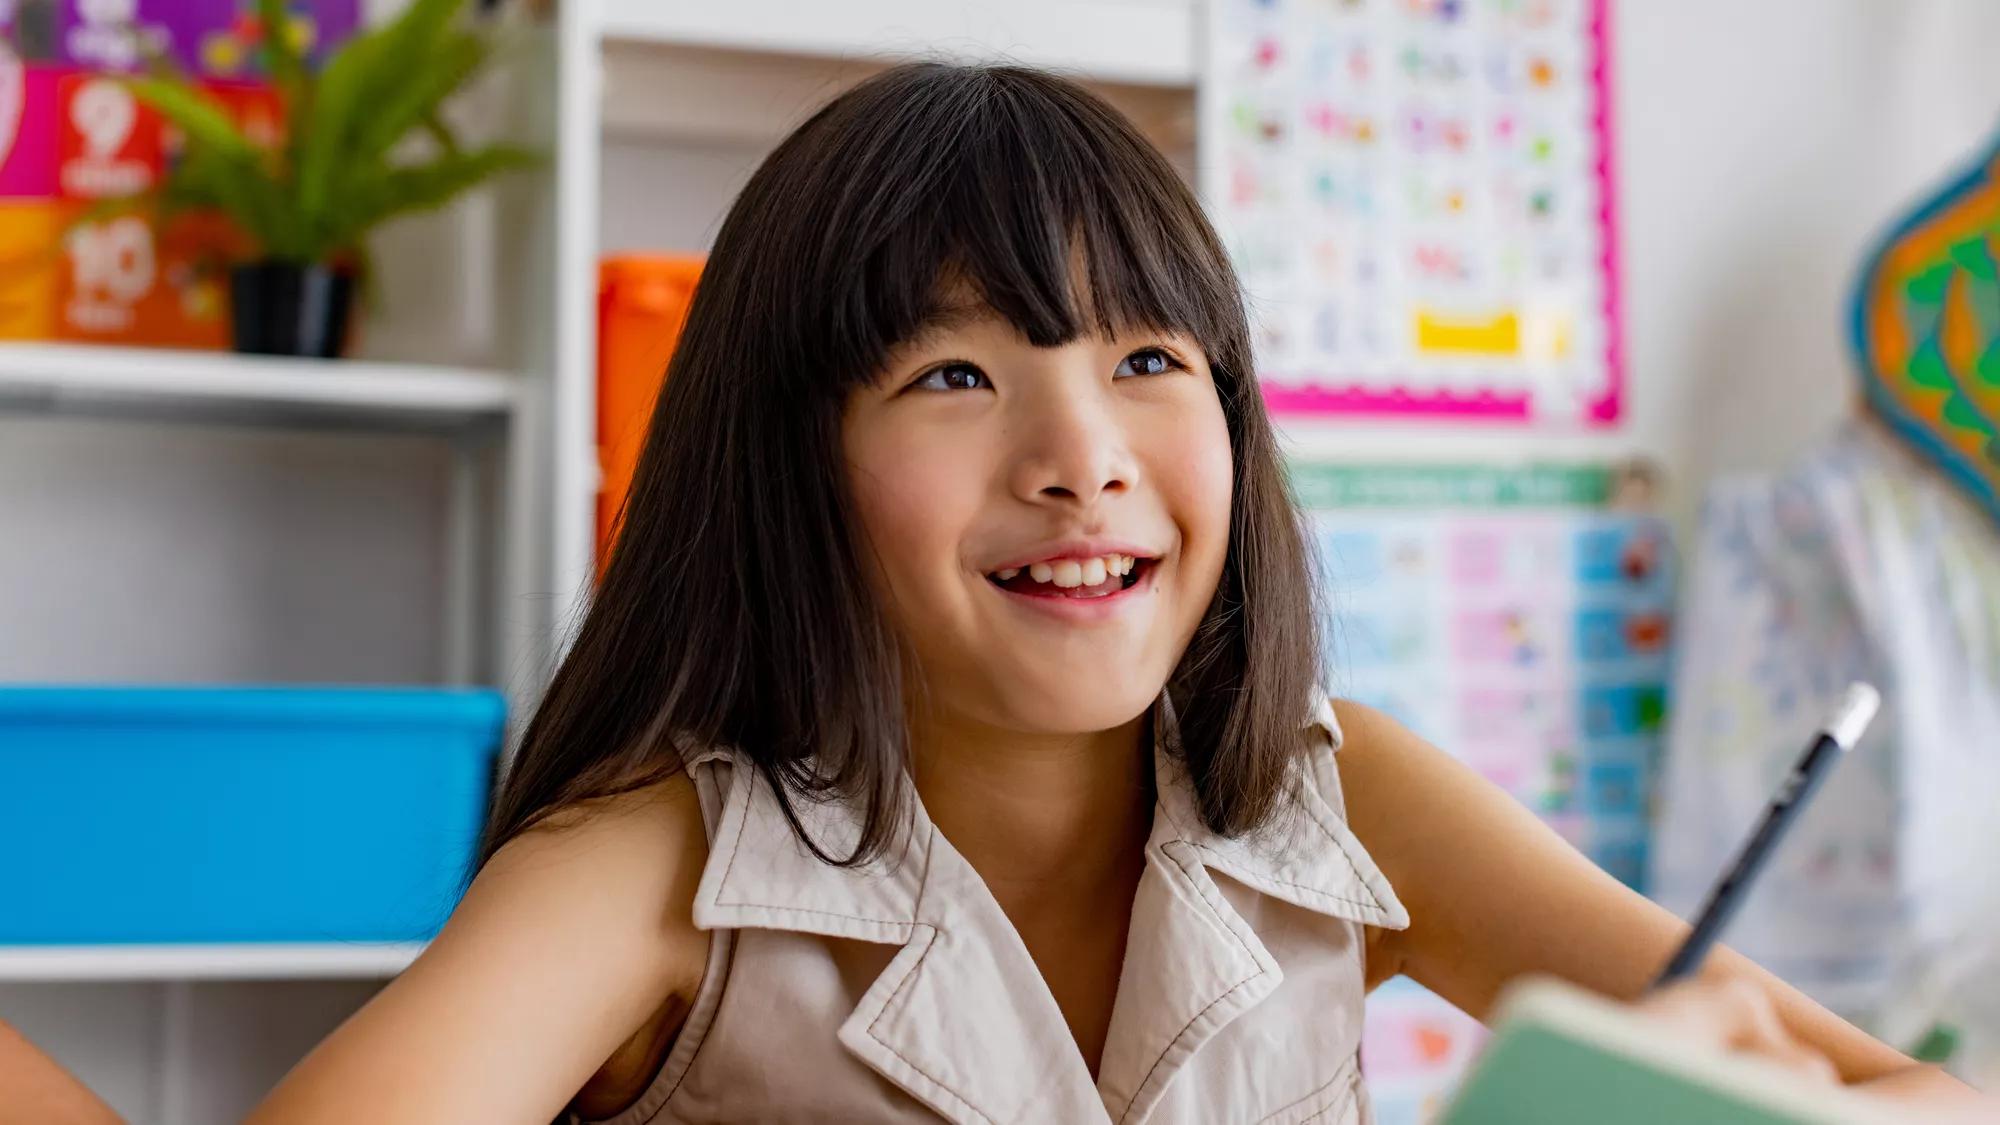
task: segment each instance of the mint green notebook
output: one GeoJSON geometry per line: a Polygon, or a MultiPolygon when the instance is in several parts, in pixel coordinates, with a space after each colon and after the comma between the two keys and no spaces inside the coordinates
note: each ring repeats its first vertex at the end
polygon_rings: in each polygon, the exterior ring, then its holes
{"type": "Polygon", "coordinates": [[[1670,1037],[1615,1004],[1566,984],[1545,980],[1526,983],[1509,992],[1496,1012],[1494,1036],[1440,1120],[1440,1125],[1836,1125],[1880,1125],[1886,1118],[1868,1102],[1836,1088],[1816,1087],[1778,1069],[1670,1037]]]}

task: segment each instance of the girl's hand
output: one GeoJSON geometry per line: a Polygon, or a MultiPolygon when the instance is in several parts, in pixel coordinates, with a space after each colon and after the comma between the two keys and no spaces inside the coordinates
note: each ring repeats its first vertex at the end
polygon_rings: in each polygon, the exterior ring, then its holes
{"type": "Polygon", "coordinates": [[[1752,1057],[1780,1066],[1800,1077],[1819,1084],[1838,1085],[1842,1082],[1835,1066],[1824,1054],[1794,1037],[1786,1027],[1767,989],[1741,976],[1687,980],[1636,1001],[1633,1009],[1675,1035],[1733,1054],[1752,1057]]]}
{"type": "MultiPolygon", "coordinates": [[[[1634,1010],[1681,1038],[1780,1066],[1805,1081],[1835,1086],[1844,1084],[1835,1065],[1823,1054],[1789,1033],[1769,990],[1746,977],[1708,977],[1679,983],[1634,1002],[1634,1010]]],[[[1929,1125],[1963,1125],[2000,1120],[2000,1103],[1979,1094],[1933,1066],[1913,1065],[1845,1087],[1881,1105],[1885,1121],[1909,1120],[1911,1112],[1920,1109],[1929,1125]]]]}

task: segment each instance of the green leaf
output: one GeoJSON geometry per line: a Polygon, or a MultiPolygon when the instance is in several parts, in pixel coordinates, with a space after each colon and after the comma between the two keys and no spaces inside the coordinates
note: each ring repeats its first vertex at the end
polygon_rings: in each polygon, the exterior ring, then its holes
{"type": "Polygon", "coordinates": [[[343,230],[345,244],[356,242],[368,229],[397,216],[437,208],[463,192],[499,174],[539,164],[539,155],[516,146],[497,145],[453,154],[446,154],[421,164],[391,168],[378,179],[358,187],[343,230]]]}
{"type": "Polygon", "coordinates": [[[412,0],[393,22],[351,40],[333,55],[321,73],[307,137],[301,146],[298,175],[301,210],[316,223],[330,228],[345,224],[327,213],[341,193],[339,180],[354,173],[356,164],[366,162],[358,141],[371,129],[370,122],[401,89],[435,65],[432,52],[465,0],[412,0]]]}
{"type": "Polygon", "coordinates": [[[135,96],[153,107],[184,132],[191,147],[205,147],[233,157],[254,162],[262,153],[240,130],[232,119],[226,105],[203,90],[176,79],[134,77],[123,80],[135,96]]]}
{"type": "Polygon", "coordinates": [[[455,33],[437,42],[423,69],[399,82],[375,107],[355,136],[351,155],[364,160],[385,153],[413,129],[437,114],[442,103],[482,68],[489,56],[489,47],[483,36],[472,33],[455,33]]]}
{"type": "Polygon", "coordinates": [[[382,52],[386,28],[360,34],[335,52],[319,75],[309,114],[293,123],[302,131],[296,174],[301,210],[309,216],[321,215],[331,194],[333,177],[354,115],[363,103],[363,94],[378,55],[382,52]]]}

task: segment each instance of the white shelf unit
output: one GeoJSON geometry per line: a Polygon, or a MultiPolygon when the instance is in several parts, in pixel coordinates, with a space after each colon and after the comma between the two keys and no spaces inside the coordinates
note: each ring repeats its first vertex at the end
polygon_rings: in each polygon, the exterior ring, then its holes
{"type": "Polygon", "coordinates": [[[0,408],[75,413],[133,414],[194,420],[446,428],[504,421],[515,407],[517,378],[499,373],[405,364],[251,356],[215,352],[46,344],[0,344],[0,408]]]}
{"type": "MultiPolygon", "coordinates": [[[[279,642],[315,654],[292,662],[328,670],[333,683],[372,680],[496,686],[507,692],[515,720],[536,696],[547,600],[534,597],[543,532],[538,529],[546,364],[528,352],[514,371],[416,363],[253,356],[213,351],[5,342],[0,345],[0,495],[10,532],[52,545],[0,553],[0,572],[18,577],[13,598],[43,600],[42,587],[77,590],[62,553],[93,554],[94,543],[144,541],[143,554],[77,568],[97,579],[157,588],[140,576],[177,554],[182,538],[236,530],[241,540],[201,541],[192,553],[248,580],[238,599],[225,592],[204,666],[226,679],[285,678],[230,638],[295,629],[279,642]],[[323,592],[298,602],[259,576],[275,565],[291,571],[276,587],[359,591],[386,580],[394,587],[320,641],[315,615],[341,613],[323,592]],[[162,511],[140,516],[133,532],[105,533],[103,524],[136,515],[133,504],[97,488],[194,508],[188,527],[162,511]],[[331,558],[286,539],[308,529],[305,545],[332,534],[351,537],[331,558]],[[386,624],[422,641],[418,658],[374,630],[386,624]],[[165,488],[120,474],[157,466],[167,474],[165,488]],[[367,496],[389,488],[386,523],[367,496]],[[280,475],[269,483],[240,475],[267,466],[280,475]],[[271,500],[272,490],[303,486],[295,501],[271,500]],[[290,507],[268,528],[249,524],[290,507]],[[392,619],[390,605],[421,615],[392,619]]],[[[368,994],[411,964],[421,943],[284,943],[276,944],[0,946],[0,1019],[17,1022],[133,1119],[173,1125],[234,1118],[368,994]]],[[[182,679],[179,661],[107,652],[62,663],[59,679],[182,679]]],[[[0,629],[12,679],[47,679],[30,627],[0,629]]],[[[124,627],[96,618],[85,630],[100,646],[121,644],[124,627]]]]}
{"type": "MultiPolygon", "coordinates": [[[[546,602],[531,596],[541,535],[533,526],[540,478],[537,403],[546,384],[529,373],[407,363],[249,356],[221,352],[0,342],[0,424],[24,435],[43,418],[101,455],[127,444],[183,451],[244,440],[267,453],[304,441],[302,463],[344,474],[345,453],[437,467],[426,485],[444,523],[421,532],[432,546],[419,549],[399,538],[413,529],[406,511],[381,543],[344,556],[365,559],[370,551],[438,553],[434,683],[501,686],[517,718],[533,698],[546,602]],[[184,437],[155,436],[162,425],[184,437]]],[[[354,1005],[415,960],[421,943],[326,943],[292,944],[0,946],[0,1018],[20,1021],[134,1119],[177,1125],[237,1115],[354,1005]],[[264,1038],[266,1026],[275,1037],[262,1064],[246,1037],[264,1038]]],[[[28,525],[24,534],[94,541],[93,512],[52,526],[28,525]]],[[[322,495],[352,497],[353,490],[400,485],[364,467],[361,476],[322,495]]],[[[321,656],[355,679],[376,676],[368,658],[321,656]]],[[[371,535],[371,514],[336,508],[355,534],[371,535]]],[[[249,538],[249,559],[298,556],[249,538]]],[[[285,521],[292,529],[329,517],[306,510],[285,521]]],[[[43,664],[16,656],[13,665],[32,678],[43,664]]],[[[373,580],[347,570],[337,580],[349,587],[373,580]]],[[[249,482],[235,477],[215,505],[249,482]]],[[[117,628],[96,629],[114,644],[117,628]]],[[[47,509],[24,497],[26,512],[47,509]]],[[[124,487],[114,474],[99,486],[124,487]]],[[[217,466],[242,461],[225,452],[217,466]]],[[[256,678],[260,665],[237,669],[256,678]]],[[[241,613],[266,612],[254,602],[241,613]]]]}
{"type": "Polygon", "coordinates": [[[133,981],[175,981],[384,979],[405,969],[423,949],[423,943],[347,943],[343,944],[251,944],[143,946],[101,945],[88,946],[0,947],[0,983],[73,983],[133,981]]]}
{"type": "Polygon", "coordinates": [[[535,467],[532,462],[535,384],[513,373],[420,364],[257,356],[214,351],[0,342],[0,414],[122,418],[159,422],[438,435],[450,443],[454,457],[449,510],[444,682],[457,685],[488,683],[508,685],[519,703],[531,697],[537,685],[507,682],[513,670],[534,666],[531,633],[490,628],[496,613],[524,598],[535,562],[528,557],[535,467]]]}

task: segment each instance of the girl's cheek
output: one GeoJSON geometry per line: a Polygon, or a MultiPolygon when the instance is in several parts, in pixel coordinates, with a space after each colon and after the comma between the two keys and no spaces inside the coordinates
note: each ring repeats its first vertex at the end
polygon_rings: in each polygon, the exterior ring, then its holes
{"type": "Polygon", "coordinates": [[[1190,411],[1161,462],[1170,482],[1170,492],[1184,509],[1177,514],[1191,536],[1217,537],[1226,542],[1233,492],[1233,463],[1227,425],[1218,402],[1209,402],[1200,410],[1190,411]]]}
{"type": "Polygon", "coordinates": [[[857,513],[872,554],[877,580],[898,605],[909,603],[924,574],[955,557],[956,527],[965,504],[960,494],[965,475],[952,467],[950,447],[940,448],[917,433],[876,434],[849,449],[849,465],[857,513]]]}

